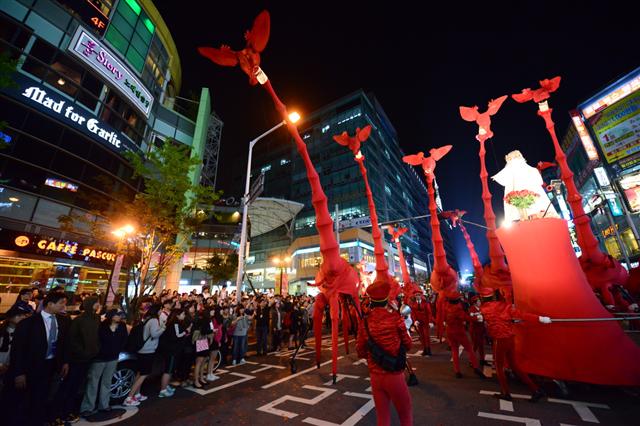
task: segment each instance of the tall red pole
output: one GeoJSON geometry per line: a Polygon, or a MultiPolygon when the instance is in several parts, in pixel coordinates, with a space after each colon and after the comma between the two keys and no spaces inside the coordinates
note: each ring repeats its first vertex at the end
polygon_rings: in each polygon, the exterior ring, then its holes
{"type": "Polygon", "coordinates": [[[499,242],[496,232],[496,217],[492,207],[492,195],[488,186],[488,173],[486,168],[485,155],[486,157],[485,142],[488,138],[487,133],[483,133],[482,127],[477,137],[480,144],[479,154],[480,162],[480,177],[482,185],[482,197],[484,208],[484,219],[488,229],[486,233],[489,245],[489,254],[491,262],[491,270],[495,272],[496,270],[508,271],[504,256],[504,252],[499,242]]]}
{"type": "Polygon", "coordinates": [[[359,166],[365,185],[365,192],[367,197],[372,227],[372,234],[374,242],[374,252],[376,263],[376,271],[378,277],[388,273],[388,265],[385,259],[385,253],[382,242],[382,236],[379,225],[376,209],[368,179],[367,171],[364,165],[364,156],[359,152],[355,159],[359,166]]]}

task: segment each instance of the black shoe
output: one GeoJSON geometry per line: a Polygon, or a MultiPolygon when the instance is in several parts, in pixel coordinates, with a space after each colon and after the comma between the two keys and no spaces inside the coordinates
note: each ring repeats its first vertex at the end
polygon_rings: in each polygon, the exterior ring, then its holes
{"type": "Polygon", "coordinates": [[[460,372],[456,372],[458,373],[455,373],[455,377],[459,379],[463,377],[463,376],[460,372]]]}
{"type": "Polygon", "coordinates": [[[63,421],[66,423],[72,424],[77,423],[80,419],[80,417],[78,415],[74,414],[70,414],[66,416],[63,421]]]}
{"type": "Polygon", "coordinates": [[[49,426],[64,426],[65,424],[62,419],[58,418],[55,419],[55,420],[48,422],[49,426]]]}
{"type": "Polygon", "coordinates": [[[432,356],[431,349],[429,348],[425,348],[422,353],[422,356],[432,356]]]}
{"type": "Polygon", "coordinates": [[[512,401],[512,396],[509,394],[494,394],[494,397],[498,399],[509,401],[512,401]]]}
{"type": "Polygon", "coordinates": [[[530,402],[534,402],[534,403],[538,401],[542,398],[546,396],[546,393],[541,389],[539,389],[533,393],[530,399],[530,402]]]}
{"type": "Polygon", "coordinates": [[[478,376],[483,379],[485,379],[487,378],[482,371],[478,368],[476,368],[475,370],[474,368],[474,373],[478,376]]]}

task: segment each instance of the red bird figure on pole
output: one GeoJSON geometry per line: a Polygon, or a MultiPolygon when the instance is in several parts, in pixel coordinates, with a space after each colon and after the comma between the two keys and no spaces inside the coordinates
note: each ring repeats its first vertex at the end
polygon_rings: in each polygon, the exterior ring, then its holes
{"type": "Polygon", "coordinates": [[[542,172],[542,171],[552,167],[556,167],[557,166],[556,163],[552,162],[539,161],[536,167],[538,170],[538,171],[542,172]]]}
{"type": "Polygon", "coordinates": [[[532,100],[537,103],[543,102],[549,98],[551,93],[555,92],[559,87],[561,79],[560,75],[550,79],[545,79],[540,81],[540,88],[533,90],[529,88],[523,89],[521,93],[512,95],[512,97],[516,102],[523,103],[532,100]]]}
{"type": "Polygon", "coordinates": [[[357,128],[354,136],[350,137],[346,131],[343,132],[339,135],[333,136],[333,139],[339,144],[343,146],[347,146],[353,153],[357,158],[361,155],[360,151],[361,143],[367,140],[371,132],[371,126],[367,124],[363,129],[357,128]]]}
{"type": "Polygon", "coordinates": [[[493,137],[493,133],[490,128],[491,124],[491,117],[497,113],[503,103],[509,96],[505,95],[493,100],[489,101],[487,110],[482,113],[478,113],[478,106],[468,107],[461,106],[459,108],[461,116],[465,121],[476,122],[480,129],[477,138],[483,138],[485,140],[493,137]]]}
{"type": "Polygon", "coordinates": [[[248,75],[250,84],[254,85],[258,83],[256,73],[259,69],[260,65],[260,53],[265,49],[269,39],[270,31],[270,19],[269,12],[265,10],[258,15],[255,19],[251,30],[247,30],[244,36],[246,43],[245,48],[239,51],[234,51],[228,45],[223,45],[219,48],[203,47],[198,48],[199,53],[219,65],[233,67],[239,64],[242,70],[248,75]]]}

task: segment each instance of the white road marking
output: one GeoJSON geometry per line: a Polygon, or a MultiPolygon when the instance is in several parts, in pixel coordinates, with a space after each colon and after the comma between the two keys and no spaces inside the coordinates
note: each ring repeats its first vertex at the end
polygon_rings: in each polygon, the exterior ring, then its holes
{"type": "Polygon", "coordinates": [[[227,365],[226,368],[230,369],[238,367],[242,365],[248,364],[253,365],[257,365],[260,363],[249,361],[245,361],[245,363],[238,363],[234,365],[227,365]]]}
{"type": "Polygon", "coordinates": [[[514,411],[513,402],[501,399],[499,401],[500,410],[504,411],[508,411],[512,412],[514,411]]]}
{"type": "MultiPolygon", "coordinates": [[[[312,367],[308,368],[299,372],[280,379],[268,384],[262,386],[262,389],[267,389],[289,380],[317,369],[317,366],[312,367]]],[[[321,367],[328,364],[332,362],[332,360],[328,360],[320,364],[320,368],[321,367]]],[[[343,358],[343,356],[339,356],[337,359],[339,360],[343,358]]]]}
{"type": "Polygon", "coordinates": [[[320,426],[353,426],[359,422],[363,418],[373,409],[375,405],[371,395],[352,392],[345,392],[344,395],[358,397],[368,399],[368,401],[346,420],[340,424],[310,417],[305,418],[302,422],[320,426]]]}
{"type": "Polygon", "coordinates": [[[548,402],[562,403],[572,405],[580,417],[582,421],[593,423],[599,423],[599,422],[595,415],[588,407],[607,409],[611,409],[608,405],[604,404],[593,403],[580,401],[566,400],[562,399],[548,398],[548,402]]]}
{"type": "Polygon", "coordinates": [[[362,364],[367,365],[367,359],[365,358],[361,358],[353,363],[352,365],[358,365],[362,364]]]}
{"type": "Polygon", "coordinates": [[[278,365],[266,364],[262,363],[258,365],[264,366],[255,370],[251,371],[251,374],[254,374],[260,372],[265,371],[269,369],[285,369],[286,367],[278,365]]]}
{"type": "Polygon", "coordinates": [[[290,419],[297,416],[299,414],[275,408],[278,405],[286,401],[290,401],[302,403],[308,405],[315,405],[332,394],[337,391],[336,389],[324,388],[308,385],[304,385],[303,388],[322,392],[315,397],[310,399],[289,395],[285,395],[256,409],[260,411],[290,419]]]}
{"type": "Polygon", "coordinates": [[[240,377],[240,379],[213,388],[207,389],[202,388],[200,389],[190,386],[184,389],[192,391],[200,395],[207,395],[239,384],[257,378],[253,376],[240,373],[232,372],[228,374],[235,376],[240,377]]]}
{"type": "Polygon", "coordinates": [[[125,411],[122,415],[106,420],[100,422],[96,422],[88,421],[82,418],[76,424],[80,426],[104,426],[112,424],[123,421],[137,414],[140,408],[136,407],[127,407],[118,405],[111,408],[118,409],[124,409],[125,411]]]}
{"type": "MultiPolygon", "coordinates": [[[[336,376],[336,383],[341,381],[345,378],[359,379],[361,377],[359,376],[344,374],[340,374],[339,372],[336,376]]],[[[324,383],[325,386],[329,386],[333,384],[333,380],[329,380],[328,382],[324,383]]]]}
{"type": "Polygon", "coordinates": [[[505,421],[521,423],[525,424],[527,426],[541,426],[541,422],[539,420],[530,418],[510,416],[483,412],[479,412],[478,415],[480,417],[488,418],[505,421]]]}

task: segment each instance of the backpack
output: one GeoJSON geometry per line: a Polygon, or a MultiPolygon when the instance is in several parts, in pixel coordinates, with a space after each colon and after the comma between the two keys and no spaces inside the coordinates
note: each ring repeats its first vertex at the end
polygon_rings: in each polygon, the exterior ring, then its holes
{"type": "Polygon", "coordinates": [[[144,328],[149,319],[139,322],[133,326],[129,334],[125,347],[125,351],[129,353],[137,353],[144,345],[149,338],[144,339],[144,328]]]}

